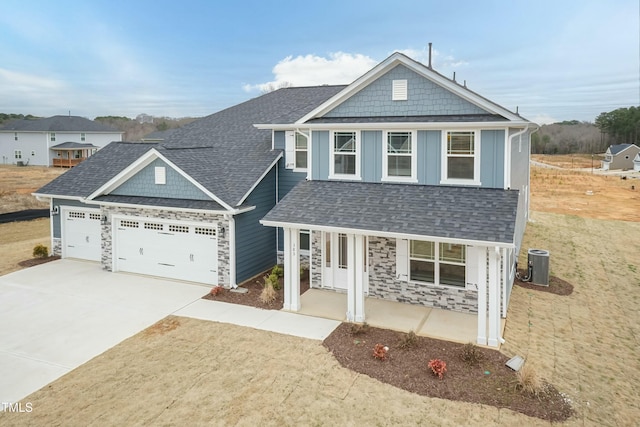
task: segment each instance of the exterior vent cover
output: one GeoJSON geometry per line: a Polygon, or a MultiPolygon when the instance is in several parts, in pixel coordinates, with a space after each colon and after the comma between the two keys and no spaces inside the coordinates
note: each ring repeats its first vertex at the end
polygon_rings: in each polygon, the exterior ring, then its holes
{"type": "Polygon", "coordinates": [[[533,249],[528,249],[528,264],[531,268],[530,273],[530,282],[534,284],[545,286],[549,286],[549,253],[547,250],[533,249]]]}
{"type": "Polygon", "coordinates": [[[406,79],[402,80],[392,80],[392,101],[398,101],[407,100],[408,98],[407,80],[406,79]]]}

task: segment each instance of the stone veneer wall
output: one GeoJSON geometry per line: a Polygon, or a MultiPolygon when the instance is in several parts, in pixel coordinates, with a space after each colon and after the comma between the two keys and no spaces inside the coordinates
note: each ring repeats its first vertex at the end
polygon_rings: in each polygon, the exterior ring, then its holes
{"type": "Polygon", "coordinates": [[[108,216],[108,221],[102,224],[102,256],[101,258],[103,269],[112,271],[112,255],[113,251],[112,242],[113,237],[112,220],[112,215],[125,215],[133,217],[140,217],[176,221],[200,222],[204,224],[218,223],[218,281],[219,285],[229,287],[229,226],[228,221],[221,215],[207,213],[185,212],[168,209],[159,210],[140,208],[129,208],[109,206],[101,206],[101,213],[108,216]],[[226,230],[225,237],[221,237],[220,229],[223,226],[226,230]]]}
{"type": "Polygon", "coordinates": [[[369,297],[373,297],[388,300],[427,306],[437,308],[469,313],[477,313],[477,291],[424,284],[420,284],[403,281],[396,279],[396,239],[370,236],[369,241],[369,254],[371,258],[369,277],[369,297]]]}
{"type": "Polygon", "coordinates": [[[310,283],[310,287],[318,288],[322,286],[322,231],[311,231],[311,260],[310,283]]]}
{"type": "Polygon", "coordinates": [[[53,238],[52,241],[52,255],[62,256],[62,239],[60,238],[53,238]]]}

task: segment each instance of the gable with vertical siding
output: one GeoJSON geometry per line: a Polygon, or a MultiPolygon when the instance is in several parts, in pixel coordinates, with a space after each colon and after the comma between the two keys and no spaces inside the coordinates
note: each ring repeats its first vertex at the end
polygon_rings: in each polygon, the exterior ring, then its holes
{"type": "Polygon", "coordinates": [[[367,117],[441,115],[488,114],[488,112],[435,83],[402,65],[398,65],[357,93],[323,116],[334,118],[343,117],[367,117]],[[407,80],[408,92],[408,99],[404,101],[392,101],[392,84],[393,80],[407,80]]]}

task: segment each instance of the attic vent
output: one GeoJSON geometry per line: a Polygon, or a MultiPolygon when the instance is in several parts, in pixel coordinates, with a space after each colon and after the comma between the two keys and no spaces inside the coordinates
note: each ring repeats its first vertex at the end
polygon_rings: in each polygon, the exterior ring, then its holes
{"type": "Polygon", "coordinates": [[[392,100],[395,101],[407,100],[407,79],[401,80],[392,80],[392,100]]]}
{"type": "Polygon", "coordinates": [[[155,184],[162,185],[166,184],[166,171],[165,167],[155,167],[155,184]]]}

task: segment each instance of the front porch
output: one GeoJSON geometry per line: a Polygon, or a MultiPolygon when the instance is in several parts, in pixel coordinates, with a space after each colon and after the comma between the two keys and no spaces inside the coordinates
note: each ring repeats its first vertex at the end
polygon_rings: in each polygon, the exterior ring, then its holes
{"type": "MultiPolygon", "coordinates": [[[[364,307],[366,323],[371,326],[399,331],[407,333],[413,331],[416,335],[462,343],[476,343],[478,331],[477,314],[463,313],[417,305],[412,305],[369,297],[365,297],[364,307]]],[[[317,317],[335,320],[343,322],[347,321],[345,309],[347,305],[347,293],[311,288],[300,296],[301,308],[296,313],[317,317]]],[[[506,319],[501,319],[500,326],[500,336],[502,336],[506,323],[506,319]]]]}

